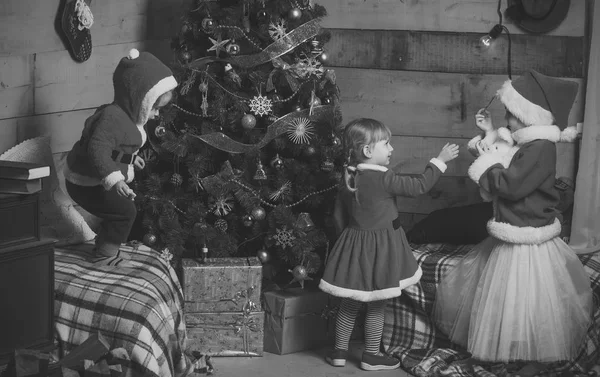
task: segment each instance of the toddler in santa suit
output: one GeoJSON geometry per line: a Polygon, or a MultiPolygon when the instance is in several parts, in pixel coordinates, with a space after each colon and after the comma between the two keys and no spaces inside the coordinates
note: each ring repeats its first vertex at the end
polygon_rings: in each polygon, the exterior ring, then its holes
{"type": "MultiPolygon", "coordinates": [[[[561,225],[558,219],[559,194],[555,186],[556,164],[557,156],[555,143],[572,141],[578,136],[574,127],[567,127],[568,116],[577,94],[577,83],[543,75],[535,71],[529,71],[513,81],[509,80],[498,90],[497,97],[505,105],[507,126],[517,148],[510,153],[510,162],[506,165],[506,151],[498,151],[480,143],[477,147],[477,158],[469,168],[469,177],[493,198],[494,215],[487,225],[489,237],[476,246],[462,260],[443,275],[437,291],[434,313],[436,324],[453,342],[466,348],[475,359],[491,362],[527,361],[536,364],[570,360],[576,355],[585,339],[592,313],[592,292],[589,278],[576,254],[560,237],[561,225]]],[[[485,128],[491,128],[490,118],[478,113],[475,122],[490,122],[485,128]]]]}
{"type": "Polygon", "coordinates": [[[156,117],[160,109],[169,103],[177,83],[170,69],[152,54],[132,49],[127,56],[120,60],[113,75],[114,101],[98,108],[94,114],[87,119],[80,140],[76,142],[67,157],[67,163],[64,171],[67,191],[73,200],[90,213],[102,219],[101,226],[96,239],[96,263],[123,266],[128,264],[119,253],[120,244],[126,242],[136,217],[137,211],[133,200],[135,194],[128,185],[134,178],[134,168],[143,169],[146,163],[137,153],[147,140],[147,135],[144,126],[148,120],[156,117]]]}

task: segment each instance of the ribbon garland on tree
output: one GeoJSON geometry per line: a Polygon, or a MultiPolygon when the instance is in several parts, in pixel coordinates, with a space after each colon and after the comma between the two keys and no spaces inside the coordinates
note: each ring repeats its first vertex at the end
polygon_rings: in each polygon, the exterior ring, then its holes
{"type": "Polygon", "coordinates": [[[230,153],[247,153],[262,148],[274,139],[285,133],[288,129],[289,123],[294,119],[303,117],[317,119],[329,116],[334,116],[335,107],[331,105],[316,106],[312,110],[312,115],[309,114],[310,109],[306,109],[289,113],[284,116],[279,118],[269,126],[262,140],[255,144],[244,144],[234,140],[221,132],[215,132],[203,135],[190,135],[200,140],[217,149],[230,153]]]}

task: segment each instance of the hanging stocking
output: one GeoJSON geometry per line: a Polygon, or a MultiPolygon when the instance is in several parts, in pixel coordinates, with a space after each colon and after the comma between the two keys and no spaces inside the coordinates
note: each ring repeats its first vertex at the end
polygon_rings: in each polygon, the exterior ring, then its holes
{"type": "Polygon", "coordinates": [[[90,29],[93,23],[93,15],[89,7],[84,0],[65,0],[61,24],[62,30],[68,42],[69,49],[74,60],[78,62],[84,62],[90,58],[92,50],[92,43],[90,29]]]}

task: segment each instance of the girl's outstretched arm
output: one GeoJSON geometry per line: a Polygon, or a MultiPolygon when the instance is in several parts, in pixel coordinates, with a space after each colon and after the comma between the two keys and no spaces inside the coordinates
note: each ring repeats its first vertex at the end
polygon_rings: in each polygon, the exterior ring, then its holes
{"type": "Polygon", "coordinates": [[[433,187],[447,167],[445,163],[437,158],[433,158],[427,165],[423,173],[418,175],[412,174],[404,174],[389,170],[383,176],[385,190],[393,195],[399,196],[414,197],[421,195],[427,192],[433,187]]]}

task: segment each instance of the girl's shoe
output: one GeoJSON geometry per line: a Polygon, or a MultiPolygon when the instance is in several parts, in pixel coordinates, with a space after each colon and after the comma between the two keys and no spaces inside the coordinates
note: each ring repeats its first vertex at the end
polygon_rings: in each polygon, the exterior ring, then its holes
{"type": "Polygon", "coordinates": [[[344,367],[346,362],[348,351],[346,350],[335,349],[333,350],[328,352],[326,356],[326,361],[333,366],[340,367],[344,367]]]}
{"type": "Polygon", "coordinates": [[[363,352],[362,360],[360,365],[361,369],[368,371],[387,370],[391,370],[396,369],[400,367],[400,361],[397,359],[388,355],[380,354],[375,355],[363,352]]]}

